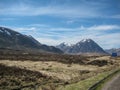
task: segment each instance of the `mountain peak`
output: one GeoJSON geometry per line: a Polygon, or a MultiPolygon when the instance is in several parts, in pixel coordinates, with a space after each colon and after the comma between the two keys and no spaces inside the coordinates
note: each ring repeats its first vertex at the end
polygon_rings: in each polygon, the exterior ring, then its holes
{"type": "Polygon", "coordinates": [[[80,46],[82,45],[80,44],[84,44],[87,45],[85,44],[96,43],[91,39],[82,39],[82,40],[75,44],[75,45],[80,46]]]}
{"type": "Polygon", "coordinates": [[[63,42],[60,44],[58,45],[65,46],[71,46],[71,45],[65,42],[63,42]]]}
{"type": "Polygon", "coordinates": [[[94,41],[92,39],[83,39],[79,42],[87,42],[94,41]]]}

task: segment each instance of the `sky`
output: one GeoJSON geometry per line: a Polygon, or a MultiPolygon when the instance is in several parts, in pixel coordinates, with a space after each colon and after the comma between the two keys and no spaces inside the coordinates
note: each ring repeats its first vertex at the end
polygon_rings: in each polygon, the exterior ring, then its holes
{"type": "Polygon", "coordinates": [[[92,39],[99,44],[102,48],[106,49],[115,48],[120,48],[120,0],[0,0],[0,26],[7,27],[19,32],[23,34],[30,35],[34,37],[36,39],[41,43],[49,45],[57,45],[63,42],[70,44],[74,44],[82,40],[83,39],[88,39],[88,38],[92,39]]]}

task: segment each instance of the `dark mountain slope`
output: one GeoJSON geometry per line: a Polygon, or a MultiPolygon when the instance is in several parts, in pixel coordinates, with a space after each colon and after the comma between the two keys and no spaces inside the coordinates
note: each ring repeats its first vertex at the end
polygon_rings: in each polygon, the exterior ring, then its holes
{"type": "Polygon", "coordinates": [[[24,35],[15,31],[12,30],[4,27],[0,27],[0,48],[8,48],[13,49],[26,50],[24,49],[28,50],[31,49],[31,50],[35,49],[33,50],[37,50],[45,52],[60,53],[61,53],[63,52],[59,49],[52,46],[48,46],[40,43],[31,36],[24,35]]]}

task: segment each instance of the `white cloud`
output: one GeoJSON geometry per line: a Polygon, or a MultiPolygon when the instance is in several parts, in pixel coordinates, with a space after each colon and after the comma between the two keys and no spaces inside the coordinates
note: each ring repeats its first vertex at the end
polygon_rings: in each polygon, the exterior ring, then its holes
{"type": "Polygon", "coordinates": [[[103,48],[107,49],[114,48],[115,47],[120,48],[120,38],[119,40],[120,36],[120,33],[109,33],[111,34],[100,35],[102,36],[94,37],[94,38],[103,48]]]}
{"type": "Polygon", "coordinates": [[[118,15],[109,16],[107,17],[118,19],[120,19],[120,14],[116,14],[118,15]]]}
{"type": "Polygon", "coordinates": [[[69,20],[65,23],[70,24],[72,24],[76,21],[72,20],[69,20]]]}
{"type": "Polygon", "coordinates": [[[14,28],[15,30],[20,31],[33,31],[37,29],[34,27],[27,28],[23,27],[25,28],[21,27],[19,28],[14,28]]]}
{"type": "MultiPolygon", "coordinates": [[[[28,0],[28,2],[20,1],[17,3],[16,2],[11,5],[4,6],[6,5],[6,3],[2,4],[1,5],[0,11],[0,15],[9,15],[14,16],[12,15],[23,16],[35,16],[46,15],[62,17],[73,18],[97,18],[95,17],[100,18],[120,18],[119,12],[115,13],[118,15],[113,15],[113,11],[107,10],[112,8],[114,7],[114,3],[112,6],[110,2],[109,4],[107,0],[107,2],[103,0],[104,1],[100,1],[79,0],[74,2],[76,3],[71,3],[74,1],[70,0],[65,0],[65,1],[61,3],[61,0],[60,1],[58,0],[52,0],[51,2],[51,0],[47,3],[47,0],[46,2],[47,4],[42,4],[42,2],[38,2],[34,2],[34,1],[30,3],[30,1],[28,0]],[[109,15],[107,14],[110,13],[109,15]],[[38,3],[36,4],[34,3],[38,3]],[[39,6],[38,4],[39,3],[39,6]]],[[[115,7],[116,11],[118,9],[120,9],[115,7]]]]}
{"type": "Polygon", "coordinates": [[[1,21],[9,21],[16,20],[16,18],[0,18],[1,21]]]}
{"type": "Polygon", "coordinates": [[[109,30],[120,29],[120,26],[116,25],[99,25],[97,26],[93,26],[86,29],[90,30],[109,30]]]}
{"type": "Polygon", "coordinates": [[[46,15],[57,16],[64,17],[77,18],[75,17],[79,18],[83,18],[86,17],[86,18],[99,16],[99,12],[95,9],[97,8],[86,6],[80,5],[82,6],[78,7],[73,6],[75,7],[61,6],[63,5],[59,6],[61,5],[57,6],[50,6],[52,5],[46,6],[41,6],[37,7],[28,5],[26,4],[21,4],[23,5],[13,6],[12,6],[8,8],[4,8],[0,9],[0,15],[11,15],[26,16],[31,16],[46,15]]]}
{"type": "Polygon", "coordinates": [[[56,34],[60,32],[60,34],[63,30],[63,34],[65,32],[77,33],[75,32],[86,32],[87,31],[91,32],[94,31],[92,32],[99,31],[104,31],[109,30],[107,31],[114,30],[118,30],[119,31],[120,30],[120,26],[118,25],[108,25],[110,24],[106,25],[95,25],[87,27],[82,25],[79,27],[71,28],[67,27],[69,28],[59,27],[55,27],[44,24],[33,24],[29,25],[26,25],[22,27],[7,26],[4,27],[9,27],[17,31],[21,31],[19,32],[24,31],[29,31],[27,32],[31,31],[35,31],[38,32],[39,31],[43,31],[47,33],[55,33],[56,34]]]}
{"type": "Polygon", "coordinates": [[[48,30],[55,31],[53,30],[58,31],[71,31],[69,32],[73,31],[71,32],[76,31],[80,31],[87,30],[85,31],[90,30],[92,31],[92,30],[96,31],[100,31],[113,30],[120,30],[120,26],[118,25],[95,25],[87,27],[86,27],[82,25],[80,27],[72,28],[51,28],[48,30]]]}
{"type": "Polygon", "coordinates": [[[44,27],[49,27],[51,26],[44,24],[39,24],[41,23],[37,24],[31,24],[26,26],[31,27],[41,27],[39,28],[44,27]]]}

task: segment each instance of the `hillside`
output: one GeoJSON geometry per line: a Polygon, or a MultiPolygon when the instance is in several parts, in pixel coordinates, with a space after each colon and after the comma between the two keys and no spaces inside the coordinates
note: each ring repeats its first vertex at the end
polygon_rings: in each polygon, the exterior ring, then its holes
{"type": "Polygon", "coordinates": [[[8,28],[2,27],[0,27],[0,48],[5,48],[19,50],[26,50],[31,51],[29,50],[34,50],[42,52],[46,52],[59,53],[63,53],[61,50],[52,46],[48,46],[40,43],[31,36],[24,35],[8,28]]]}

